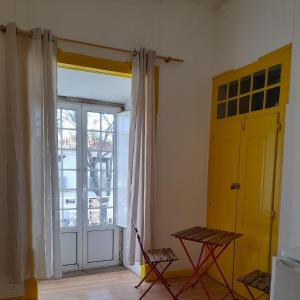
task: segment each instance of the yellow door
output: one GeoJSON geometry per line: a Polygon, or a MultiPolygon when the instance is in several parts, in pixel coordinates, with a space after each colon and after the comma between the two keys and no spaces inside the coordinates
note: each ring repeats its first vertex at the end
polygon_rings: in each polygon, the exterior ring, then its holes
{"type": "MultiPolygon", "coordinates": [[[[240,184],[240,188],[238,192],[237,208],[236,231],[244,234],[244,236],[236,241],[234,272],[235,279],[243,275],[256,269],[260,269],[268,272],[270,267],[270,260],[272,220],[272,214],[274,194],[274,185],[276,157],[278,126],[278,113],[256,117],[250,117],[246,119],[244,129],[241,136],[240,161],[240,168],[239,172],[240,184]]],[[[247,294],[244,286],[234,280],[234,289],[240,294],[246,296],[247,294]]]]}
{"type": "MultiPolygon", "coordinates": [[[[241,123],[239,119],[238,121],[221,122],[217,124],[211,137],[209,169],[208,202],[208,207],[207,214],[208,218],[207,223],[208,227],[231,231],[235,231],[236,208],[237,190],[230,189],[232,184],[238,181],[239,152],[240,144],[241,123]]],[[[225,275],[228,280],[229,284],[232,284],[233,272],[233,267],[234,249],[232,244],[218,260],[225,275]]],[[[212,268],[209,272],[210,275],[219,281],[223,282],[216,268],[212,268]]]]}

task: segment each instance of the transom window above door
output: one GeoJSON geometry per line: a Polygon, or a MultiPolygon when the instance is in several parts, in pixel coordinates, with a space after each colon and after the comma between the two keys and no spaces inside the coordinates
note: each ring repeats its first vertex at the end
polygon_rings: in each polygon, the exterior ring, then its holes
{"type": "Polygon", "coordinates": [[[253,112],[271,108],[278,106],[280,101],[281,78],[282,66],[280,63],[269,67],[260,69],[255,72],[233,80],[220,84],[217,89],[217,99],[214,100],[217,102],[216,119],[224,119],[253,112]]]}

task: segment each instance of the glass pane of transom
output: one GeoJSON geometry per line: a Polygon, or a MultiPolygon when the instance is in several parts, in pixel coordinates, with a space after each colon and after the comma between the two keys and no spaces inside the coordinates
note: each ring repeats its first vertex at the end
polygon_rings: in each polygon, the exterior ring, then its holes
{"type": "Polygon", "coordinates": [[[236,80],[229,83],[229,98],[236,97],[238,93],[238,80],[236,80]]]}
{"type": "Polygon", "coordinates": [[[268,85],[271,85],[279,83],[281,78],[281,66],[280,64],[278,65],[273,66],[268,69],[268,85]]]}
{"type": "Polygon", "coordinates": [[[222,103],[218,104],[217,109],[217,119],[222,119],[226,117],[226,107],[227,103],[225,102],[226,103],[222,103]]]}
{"type": "Polygon", "coordinates": [[[235,99],[228,102],[228,108],[227,115],[228,117],[233,116],[237,114],[237,99],[235,99]]]}
{"type": "Polygon", "coordinates": [[[253,90],[255,90],[259,89],[264,88],[265,84],[265,75],[266,71],[264,70],[260,70],[262,71],[259,71],[255,73],[254,72],[253,79],[253,90]]]}
{"type": "Polygon", "coordinates": [[[240,98],[239,105],[239,114],[244,114],[249,112],[250,96],[248,95],[246,96],[244,96],[240,98]]]}
{"type": "Polygon", "coordinates": [[[266,103],[266,108],[274,107],[278,105],[279,104],[280,94],[280,87],[277,87],[267,90],[266,103]]]}
{"type": "Polygon", "coordinates": [[[219,86],[218,91],[218,101],[222,101],[226,99],[227,97],[227,84],[223,84],[225,85],[219,86]]]}
{"type": "Polygon", "coordinates": [[[242,94],[249,93],[251,88],[251,77],[250,75],[242,78],[241,77],[240,84],[240,94],[242,94]]]}
{"type": "Polygon", "coordinates": [[[251,111],[255,111],[263,109],[264,93],[265,92],[258,92],[260,93],[253,94],[252,97],[251,107],[251,111]]]}

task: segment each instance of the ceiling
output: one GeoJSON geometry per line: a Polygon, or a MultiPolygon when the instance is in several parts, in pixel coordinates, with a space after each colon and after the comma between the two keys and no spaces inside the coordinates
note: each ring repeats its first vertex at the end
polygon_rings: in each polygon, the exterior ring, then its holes
{"type": "Polygon", "coordinates": [[[58,95],[61,96],[90,99],[96,100],[100,100],[125,104],[127,107],[131,94],[131,78],[115,76],[69,69],[59,67],[57,71],[57,85],[58,95]]]}

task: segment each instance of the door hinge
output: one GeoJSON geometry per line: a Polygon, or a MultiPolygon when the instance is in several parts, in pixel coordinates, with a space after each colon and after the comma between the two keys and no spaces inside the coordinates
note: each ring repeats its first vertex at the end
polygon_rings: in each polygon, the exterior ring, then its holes
{"type": "Polygon", "coordinates": [[[275,219],[276,215],[276,211],[266,211],[266,216],[269,218],[275,219]]]}
{"type": "Polygon", "coordinates": [[[280,132],[282,128],[282,126],[280,122],[277,124],[277,128],[278,132],[280,132]]]}

